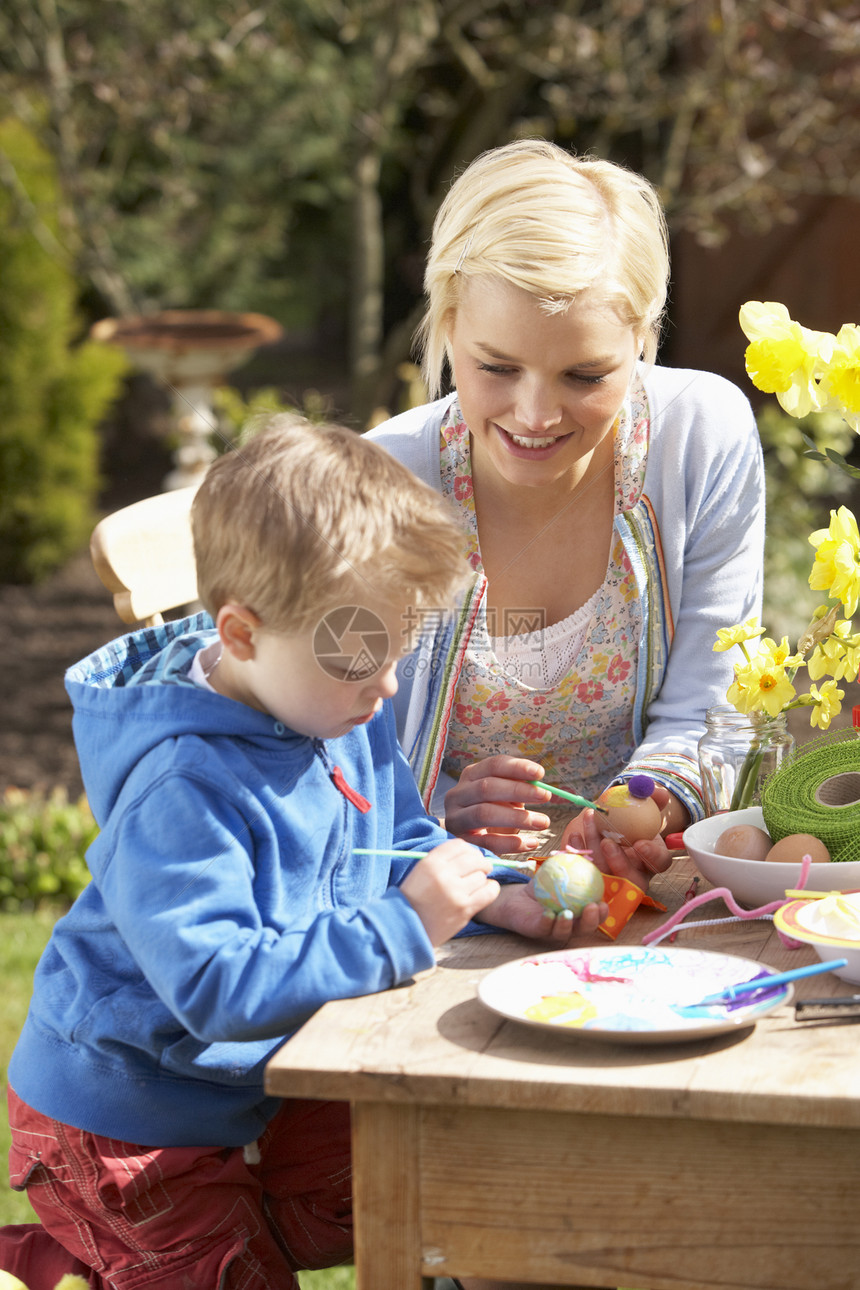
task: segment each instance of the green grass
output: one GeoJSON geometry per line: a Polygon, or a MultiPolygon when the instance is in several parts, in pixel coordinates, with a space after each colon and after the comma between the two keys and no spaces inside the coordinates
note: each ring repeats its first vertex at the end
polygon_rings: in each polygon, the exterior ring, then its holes
{"type": "MultiPolygon", "coordinates": [[[[34,970],[49,936],[57,914],[49,909],[40,909],[33,913],[0,914],[0,979],[3,987],[0,993],[0,1058],[2,1073],[2,1110],[0,1114],[0,1226],[37,1221],[25,1193],[13,1192],[9,1186],[8,1167],[9,1134],[5,1099],[8,1062],[22,1025],[30,999],[34,970]]],[[[353,1290],[355,1282],[353,1267],[338,1267],[330,1270],[300,1273],[299,1279],[302,1290],[353,1290]]]]}
{"type": "Polygon", "coordinates": [[[310,1272],[306,1271],[299,1274],[299,1280],[302,1290],[353,1290],[355,1283],[355,1276],[354,1267],[340,1267],[328,1270],[310,1272]]]}
{"type": "Polygon", "coordinates": [[[28,1007],[35,967],[49,937],[57,912],[44,908],[32,913],[0,914],[0,980],[3,986],[0,996],[0,1058],[2,1062],[2,1112],[0,1116],[0,1225],[31,1222],[36,1219],[25,1193],[12,1192],[9,1186],[8,1167],[9,1134],[6,1110],[6,1077],[9,1060],[28,1007]]]}

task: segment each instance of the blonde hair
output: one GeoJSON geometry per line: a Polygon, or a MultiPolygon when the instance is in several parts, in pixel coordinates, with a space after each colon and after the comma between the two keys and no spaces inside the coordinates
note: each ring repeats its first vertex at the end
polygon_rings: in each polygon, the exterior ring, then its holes
{"type": "Polygon", "coordinates": [[[368,607],[407,596],[412,604],[446,609],[468,576],[462,533],[444,499],[378,445],[342,425],[319,426],[289,414],[274,414],[252,423],[252,437],[211,464],[192,503],[192,526],[200,601],[214,618],[224,603],[236,603],[253,610],[267,630],[298,633],[314,626],[325,612],[366,595],[368,607]]]}
{"type": "Polygon", "coordinates": [[[574,156],[555,144],[537,139],[517,141],[482,154],[455,180],[436,215],[424,283],[428,306],[417,335],[426,385],[433,395],[439,394],[447,353],[447,342],[464,280],[480,275],[495,276],[534,295],[548,313],[563,313],[579,293],[591,289],[642,337],[644,357],[650,362],[655,358],[668,287],[669,261],[667,228],[660,200],[647,180],[620,165],[595,158],[574,156]]]}

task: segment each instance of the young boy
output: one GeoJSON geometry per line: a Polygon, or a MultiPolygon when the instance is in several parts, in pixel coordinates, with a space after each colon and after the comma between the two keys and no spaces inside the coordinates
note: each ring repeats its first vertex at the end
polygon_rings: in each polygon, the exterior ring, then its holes
{"type": "MultiPolygon", "coordinates": [[[[348,430],[275,417],[261,433],[211,466],[195,498],[192,515],[200,599],[210,613],[123,637],[71,668],[67,676],[84,783],[102,832],[87,854],[93,880],[56,927],[36,974],[31,1008],[10,1065],[11,1179],[27,1193],[42,1223],[0,1231],[0,1265],[35,1290],[51,1290],[64,1271],[82,1273],[93,1287],[225,1290],[290,1290],[296,1268],[325,1267],[349,1258],[352,1249],[348,1107],[341,1104],[278,1100],[263,1094],[263,1067],[276,1048],[326,1001],[387,989],[434,965],[434,949],[481,913],[496,925],[564,943],[572,926],[544,913],[520,878],[463,840],[452,839],[425,811],[396,737],[391,705],[395,666],[421,613],[447,607],[464,576],[460,533],[440,497],[380,448],[348,430]],[[428,853],[416,863],[396,851],[428,853]]],[[[593,931],[596,906],[581,923],[593,931]]]]}

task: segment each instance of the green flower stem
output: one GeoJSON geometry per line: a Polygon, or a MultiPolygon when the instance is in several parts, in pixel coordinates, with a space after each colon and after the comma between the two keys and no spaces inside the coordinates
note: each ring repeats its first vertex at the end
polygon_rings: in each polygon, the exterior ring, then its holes
{"type": "Polygon", "coordinates": [[[751,805],[759,773],[764,755],[764,751],[760,743],[756,740],[751,746],[745,758],[734,789],[730,807],[732,811],[743,809],[751,805]]]}

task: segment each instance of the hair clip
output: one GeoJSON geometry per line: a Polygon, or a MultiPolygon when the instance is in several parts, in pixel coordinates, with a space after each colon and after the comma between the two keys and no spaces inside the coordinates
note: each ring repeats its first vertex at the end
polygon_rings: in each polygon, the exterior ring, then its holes
{"type": "Polygon", "coordinates": [[[454,271],[455,275],[459,272],[470,250],[474,237],[474,232],[472,232],[467,239],[464,245],[454,271]]]}

